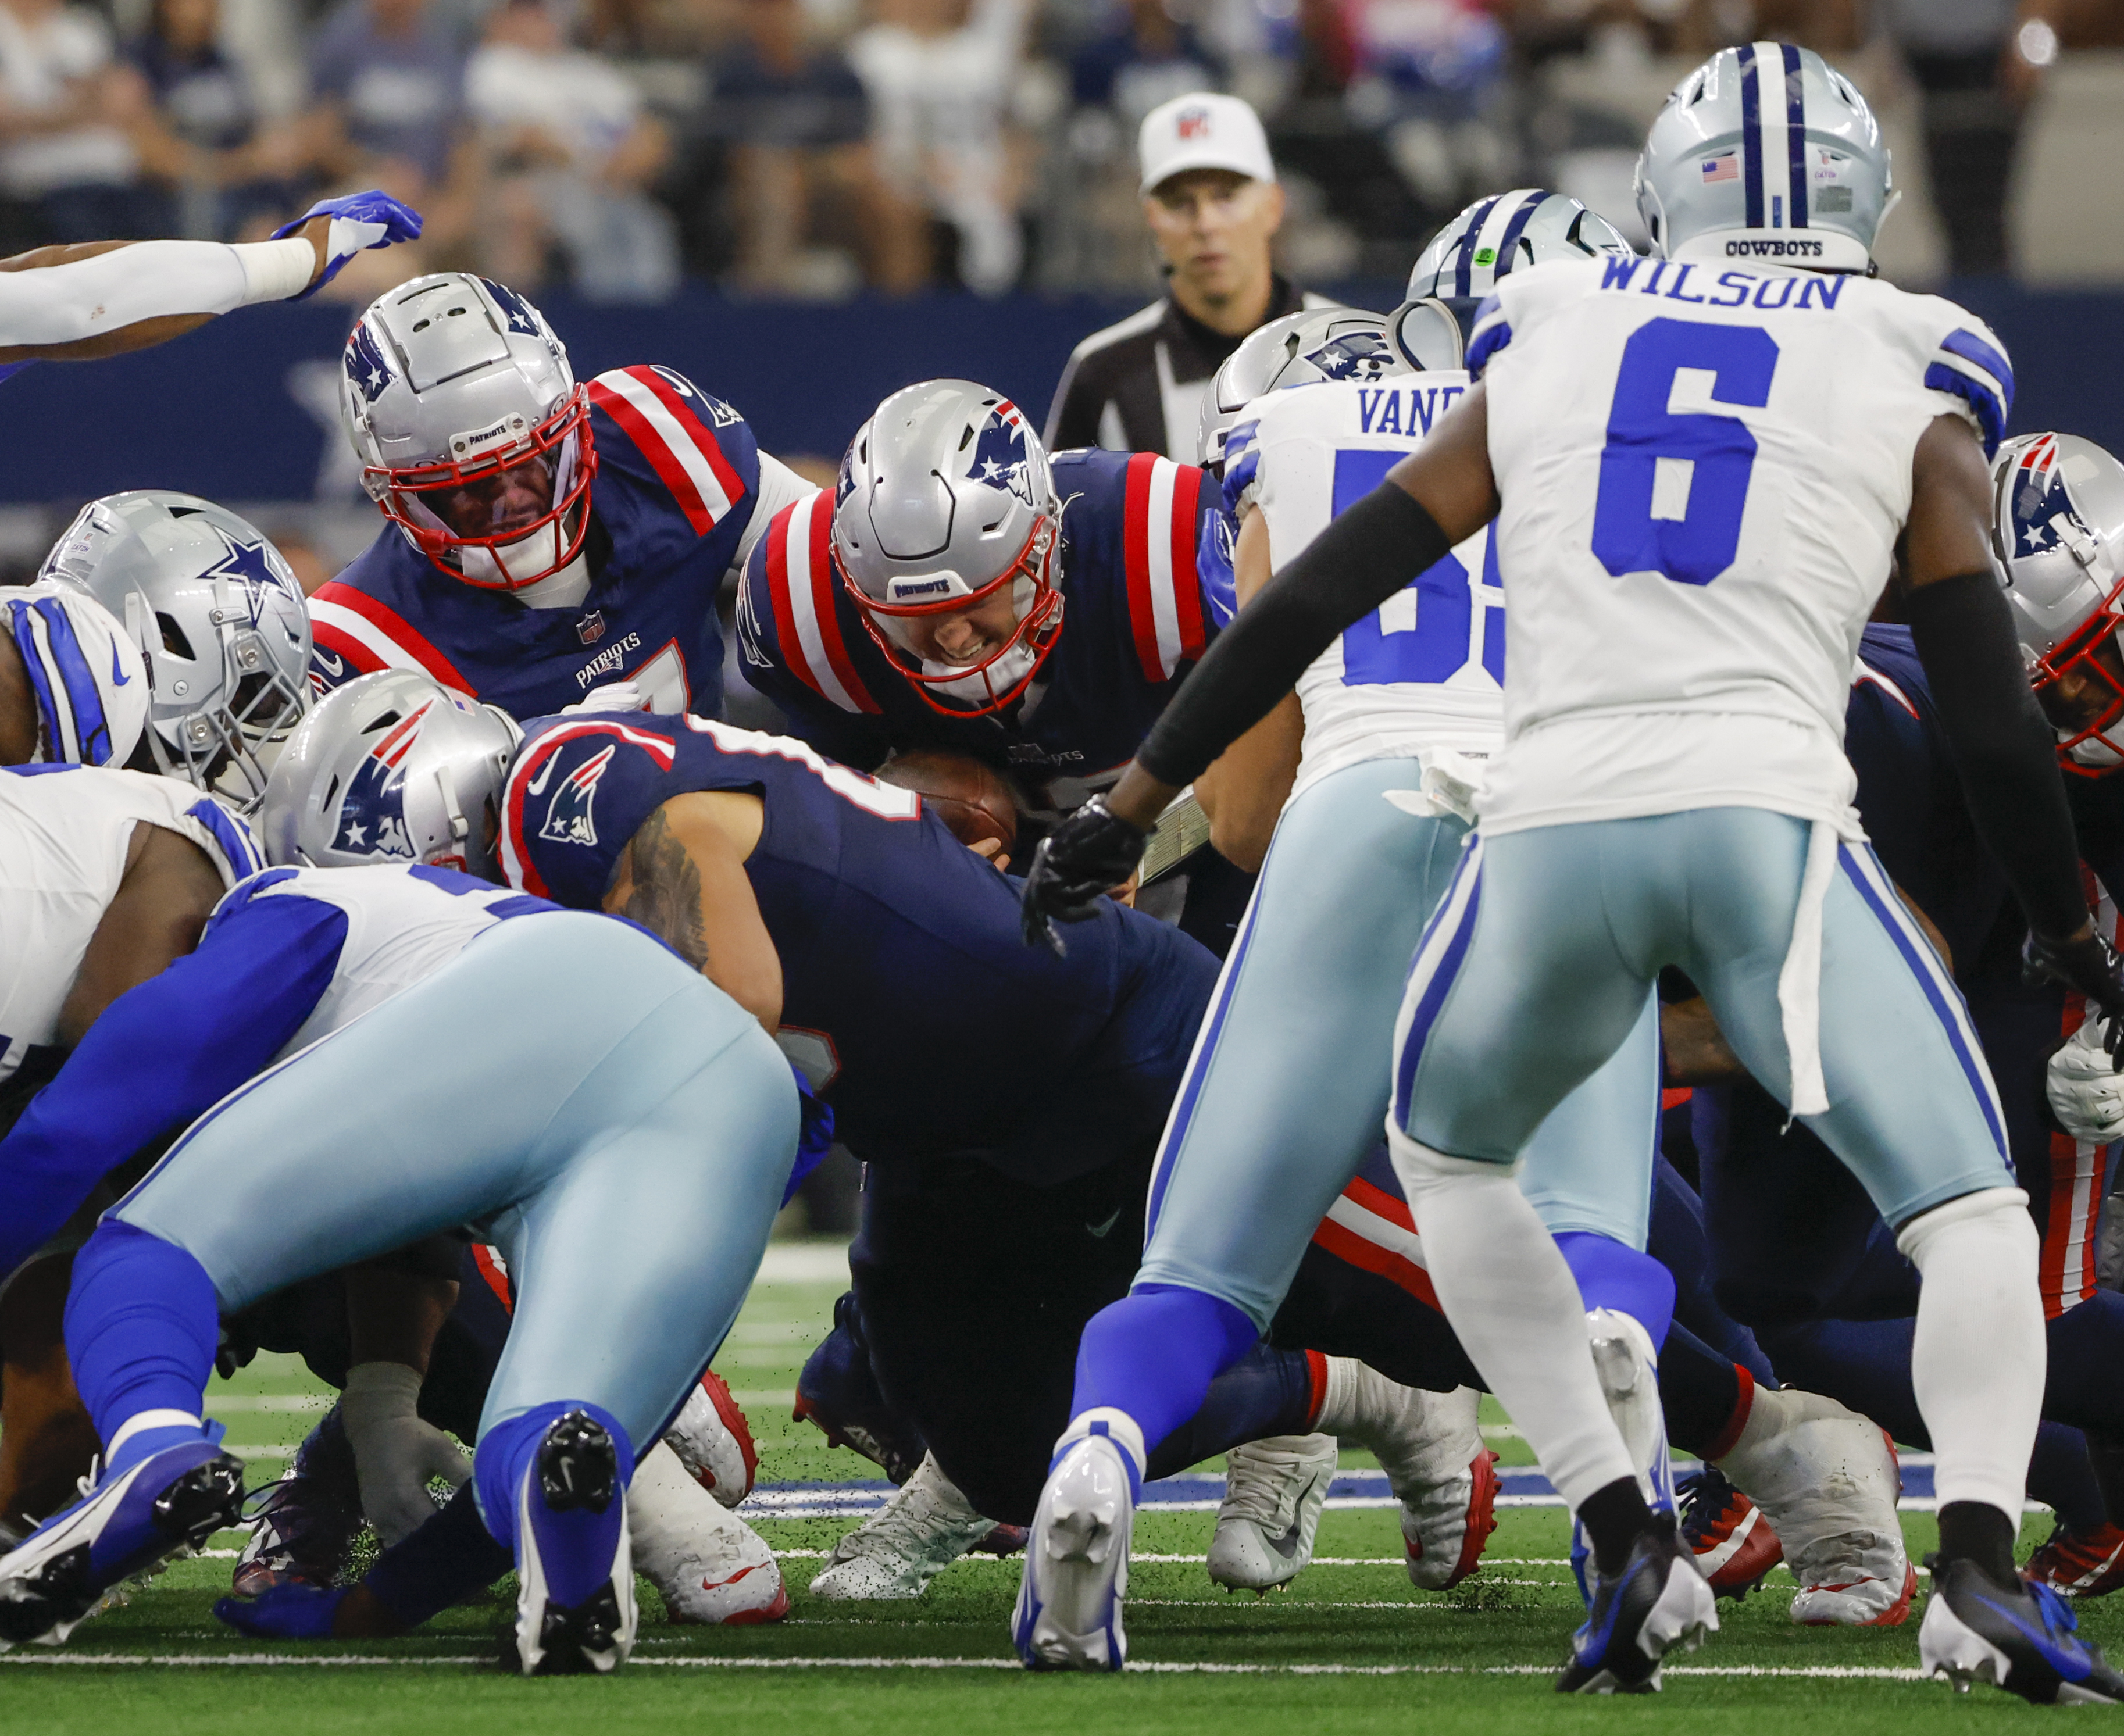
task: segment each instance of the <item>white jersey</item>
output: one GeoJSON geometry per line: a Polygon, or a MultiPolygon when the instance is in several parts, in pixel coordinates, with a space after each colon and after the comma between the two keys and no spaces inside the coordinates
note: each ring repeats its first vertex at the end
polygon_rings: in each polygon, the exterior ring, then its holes
{"type": "Polygon", "coordinates": [[[143,823],[174,832],[202,848],[230,886],[261,867],[263,858],[244,823],[214,798],[178,780],[120,770],[48,764],[0,771],[0,1081],[14,1073],[29,1049],[57,1042],[59,1016],[89,943],[123,880],[134,828],[143,823]]]}
{"type": "Polygon", "coordinates": [[[1492,831],[1732,805],[1764,807],[1857,832],[1842,725],[1860,634],[1884,584],[1910,504],[1914,448],[1936,417],[1959,412],[1993,445],[2011,405],[2011,369],[1990,329],[1952,303],[1854,276],[1684,260],[1561,262],[1510,274],[1477,320],[1468,364],[1487,384],[1489,452],[1501,501],[1497,547],[1513,624],[1504,703],[1508,745],[1492,765],[1482,823],[1492,831]]]}
{"type": "Polygon", "coordinates": [[[232,917],[255,902],[272,899],[307,899],[318,925],[341,935],[331,975],[306,1020],[275,1057],[276,1063],[355,1020],[452,962],[472,941],[508,917],[557,908],[549,903],[449,870],[402,864],[342,868],[282,868],[268,870],[235,889],[214,912],[214,922],[232,917]]]}
{"type": "MultiPolygon", "coordinates": [[[[1332,772],[1372,758],[1409,758],[1440,747],[1475,757],[1494,753],[1501,740],[1505,640],[1504,601],[1487,526],[1373,612],[1351,626],[1301,674],[1296,688],[1304,713],[1303,753],[1293,795],[1332,772]]],[[[1466,373],[1434,372],[1368,383],[1323,382],[1270,393],[1248,405],[1227,439],[1226,471],[1257,502],[1266,519],[1272,565],[1280,570],[1311,542],[1336,514],[1374,488],[1398,460],[1414,450],[1469,385],[1466,373]]]]}

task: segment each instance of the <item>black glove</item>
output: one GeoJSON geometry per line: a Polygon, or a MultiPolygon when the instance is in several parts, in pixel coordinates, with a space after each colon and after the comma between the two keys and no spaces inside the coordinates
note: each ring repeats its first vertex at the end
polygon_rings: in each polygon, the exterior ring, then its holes
{"type": "Polygon", "coordinates": [[[2023,950],[2023,973],[2031,982],[2056,982],[2082,995],[2109,1020],[2106,1046],[2113,1062],[2124,1069],[2124,980],[2115,951],[2099,932],[2091,928],[2077,939],[2061,941],[2047,939],[2031,931],[2023,950]]]}
{"type": "Polygon", "coordinates": [[[1066,947],[1055,923],[1083,922],[1094,913],[1099,899],[1129,878],[1141,861],[1149,833],[1108,812],[1101,797],[1095,796],[1061,823],[1039,845],[1026,878],[1022,896],[1023,933],[1027,945],[1043,942],[1059,957],[1066,956],[1066,947]]]}

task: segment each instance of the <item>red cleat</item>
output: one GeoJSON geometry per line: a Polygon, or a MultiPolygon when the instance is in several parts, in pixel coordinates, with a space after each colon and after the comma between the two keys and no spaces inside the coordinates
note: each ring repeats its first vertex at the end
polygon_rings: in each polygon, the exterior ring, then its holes
{"type": "Polygon", "coordinates": [[[1698,1472],[1681,1480],[1676,1488],[1682,1510],[1681,1536],[1694,1555],[1696,1564],[1717,1595],[1740,1599],[1760,1586],[1766,1574],[1783,1559],[1779,1540],[1755,1504],[1708,1463],[1698,1472]]]}
{"type": "Polygon", "coordinates": [[[2024,1579],[2048,1586],[2066,1598],[2078,1598],[2104,1596],[2124,1586],[2124,1528],[2109,1523],[2084,1536],[2072,1533],[2061,1523],[2022,1569],[2024,1579]]]}

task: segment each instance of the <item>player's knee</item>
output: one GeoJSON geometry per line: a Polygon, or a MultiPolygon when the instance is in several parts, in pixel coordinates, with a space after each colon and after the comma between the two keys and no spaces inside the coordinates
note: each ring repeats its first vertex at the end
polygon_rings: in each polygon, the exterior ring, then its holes
{"type": "Polygon", "coordinates": [[[1410,1196],[1443,1185],[1472,1180],[1494,1179],[1512,1180],[1517,1167],[1513,1158],[1455,1155],[1414,1138],[1390,1120],[1388,1128],[1389,1151],[1395,1172],[1410,1196]]]}
{"type": "Polygon", "coordinates": [[[2028,1195],[2018,1187],[1985,1188],[1957,1197],[1907,1219],[1897,1227],[1896,1246],[1923,1273],[1929,1262],[1952,1246],[1956,1259],[1982,1246],[1994,1258],[2034,1269],[2040,1243],[2028,1208],[2028,1195]]]}

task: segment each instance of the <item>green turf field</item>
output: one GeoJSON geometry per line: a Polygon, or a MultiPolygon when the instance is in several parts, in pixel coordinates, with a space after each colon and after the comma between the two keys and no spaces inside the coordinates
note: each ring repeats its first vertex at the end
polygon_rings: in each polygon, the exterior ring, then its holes
{"type": "MultiPolygon", "coordinates": [[[[806,1596],[812,1561],[853,1519],[759,1521],[782,1557],[793,1607],[784,1624],[724,1631],[669,1627],[645,1582],[642,1644],[618,1677],[525,1682],[495,1667],[514,1586],[403,1642],[266,1645],[220,1628],[209,1607],[228,1584],[228,1559],[183,1562],[53,1653],[36,1647],[0,1658],[0,1732],[586,1730],[593,1736],[640,1729],[920,1733],[1216,1730],[1222,1736],[1318,1730],[1572,1731],[1629,1724],[1699,1732],[1908,1731],[1976,1729],[2042,1715],[1995,1691],[1957,1698],[1943,1684],[1915,1681],[1916,1622],[1885,1632],[1795,1629],[1784,1616],[1791,1584],[1782,1573],[1746,1606],[1721,1605],[1726,1630],[1680,1667],[1656,1701],[1559,1701],[1548,1685],[1579,1607],[1567,1574],[1562,1509],[1525,1507],[1504,1512],[1483,1574],[1450,1594],[1414,1592],[1402,1572],[1393,1515],[1385,1508],[1330,1511],[1321,1525],[1315,1565],[1286,1593],[1237,1600],[1210,1584],[1200,1563],[1214,1523],[1206,1512],[1141,1515],[1128,1622],[1134,1662],[1124,1677],[1031,1677],[1014,1666],[1005,1632],[1019,1566],[976,1556],[949,1569],[917,1603],[829,1606],[806,1596]]],[[[760,1482],[870,1477],[872,1467],[789,1422],[787,1398],[803,1354],[824,1331],[838,1285],[811,1250],[782,1251],[779,1251],[717,1365],[744,1401],[762,1450],[760,1482]]],[[[287,1448],[322,1405],[298,1364],[265,1358],[209,1396],[238,1448],[287,1448]]],[[[2098,1602],[2082,1610],[2093,1638],[2124,1645],[2124,1609],[2098,1602]]],[[[1907,1518],[1913,1553],[1931,1546],[1929,1516],[1907,1518]]],[[[283,1461],[252,1451],[253,1481],[270,1480],[283,1461]]],[[[1501,1431],[1492,1442],[1510,1461],[1525,1461],[1524,1444],[1501,1431]]],[[[2084,1723],[2103,1713],[2049,1713],[2084,1723]]]]}

